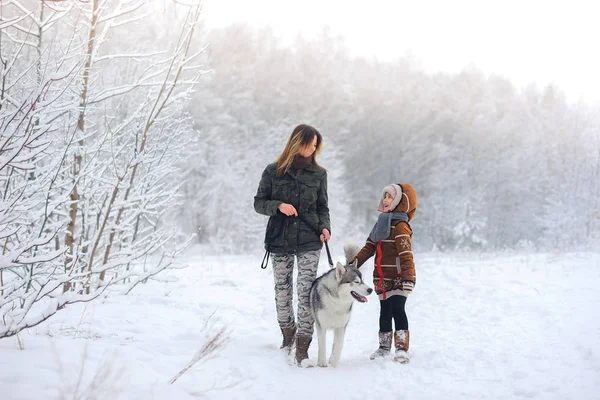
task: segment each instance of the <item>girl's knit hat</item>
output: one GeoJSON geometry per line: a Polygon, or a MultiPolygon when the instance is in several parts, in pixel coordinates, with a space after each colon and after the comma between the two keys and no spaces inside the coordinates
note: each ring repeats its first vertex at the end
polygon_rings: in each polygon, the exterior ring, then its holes
{"type": "Polygon", "coordinates": [[[391,184],[384,187],[382,191],[379,203],[377,210],[380,212],[384,212],[383,201],[387,192],[392,196],[393,200],[390,207],[390,211],[393,211],[398,205],[402,199],[402,194],[403,194],[401,186],[397,184],[391,184]]]}

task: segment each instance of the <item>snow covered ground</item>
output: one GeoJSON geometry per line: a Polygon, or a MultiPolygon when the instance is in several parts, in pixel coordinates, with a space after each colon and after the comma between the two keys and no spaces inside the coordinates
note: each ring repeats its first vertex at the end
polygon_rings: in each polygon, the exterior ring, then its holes
{"type": "MultiPolygon", "coordinates": [[[[153,282],[136,289],[131,295],[115,297],[92,304],[79,304],[61,312],[49,321],[21,335],[24,350],[20,350],[16,337],[0,341],[0,399],[193,399],[364,399],[371,398],[412,399],[600,399],[600,254],[583,253],[514,255],[416,254],[418,284],[407,304],[411,333],[411,363],[403,366],[390,360],[370,361],[367,356],[377,347],[378,302],[373,295],[367,304],[356,304],[350,321],[340,368],[297,368],[279,351],[280,333],[276,322],[271,268],[260,270],[260,256],[206,256],[195,250],[188,254],[190,267],[163,276],[179,279],[172,283],[153,282]],[[230,339],[216,356],[192,367],[172,385],[167,382],[186,366],[210,334],[226,326],[230,339]]],[[[370,284],[371,262],[362,269],[370,284]]],[[[319,273],[328,269],[324,253],[319,273]]],[[[316,359],[316,339],[308,354],[316,359]]]]}

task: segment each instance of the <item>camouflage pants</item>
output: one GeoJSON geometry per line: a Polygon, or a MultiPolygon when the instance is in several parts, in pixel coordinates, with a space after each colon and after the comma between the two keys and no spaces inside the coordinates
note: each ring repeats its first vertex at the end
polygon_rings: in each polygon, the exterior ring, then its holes
{"type": "MultiPolygon", "coordinates": [[[[297,283],[298,310],[297,333],[298,336],[312,336],[314,328],[314,317],[309,305],[309,294],[311,286],[316,277],[319,259],[321,250],[302,252],[297,255],[298,272],[297,283]]],[[[290,254],[274,254],[272,258],[275,284],[275,299],[276,303],[277,317],[280,328],[286,328],[293,327],[295,323],[293,304],[293,277],[294,255],[290,254]]]]}

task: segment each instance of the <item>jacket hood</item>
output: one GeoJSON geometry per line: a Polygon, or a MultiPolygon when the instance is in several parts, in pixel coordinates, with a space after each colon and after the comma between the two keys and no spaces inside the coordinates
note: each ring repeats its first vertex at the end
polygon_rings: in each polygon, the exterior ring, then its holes
{"type": "Polygon", "coordinates": [[[401,188],[402,192],[402,196],[400,201],[393,211],[398,212],[405,212],[408,216],[408,220],[411,221],[414,217],[416,213],[417,207],[417,197],[415,189],[410,184],[406,183],[402,183],[400,184],[394,184],[401,188]]]}

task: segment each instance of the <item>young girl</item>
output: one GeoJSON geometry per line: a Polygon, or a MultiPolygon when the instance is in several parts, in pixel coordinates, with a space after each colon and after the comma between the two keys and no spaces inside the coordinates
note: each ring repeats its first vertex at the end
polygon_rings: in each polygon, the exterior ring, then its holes
{"type": "Polygon", "coordinates": [[[393,335],[395,346],[394,360],[403,363],[409,363],[409,334],[408,321],[405,310],[406,299],[413,289],[416,281],[416,275],[411,246],[412,230],[409,224],[416,212],[417,204],[417,197],[414,189],[410,184],[390,184],[383,189],[378,209],[380,215],[365,244],[356,257],[359,267],[375,254],[375,266],[373,276],[374,286],[380,300],[379,337],[379,347],[369,358],[374,359],[386,356],[390,352],[393,335]],[[392,318],[395,325],[395,331],[392,331],[392,318]]]}

